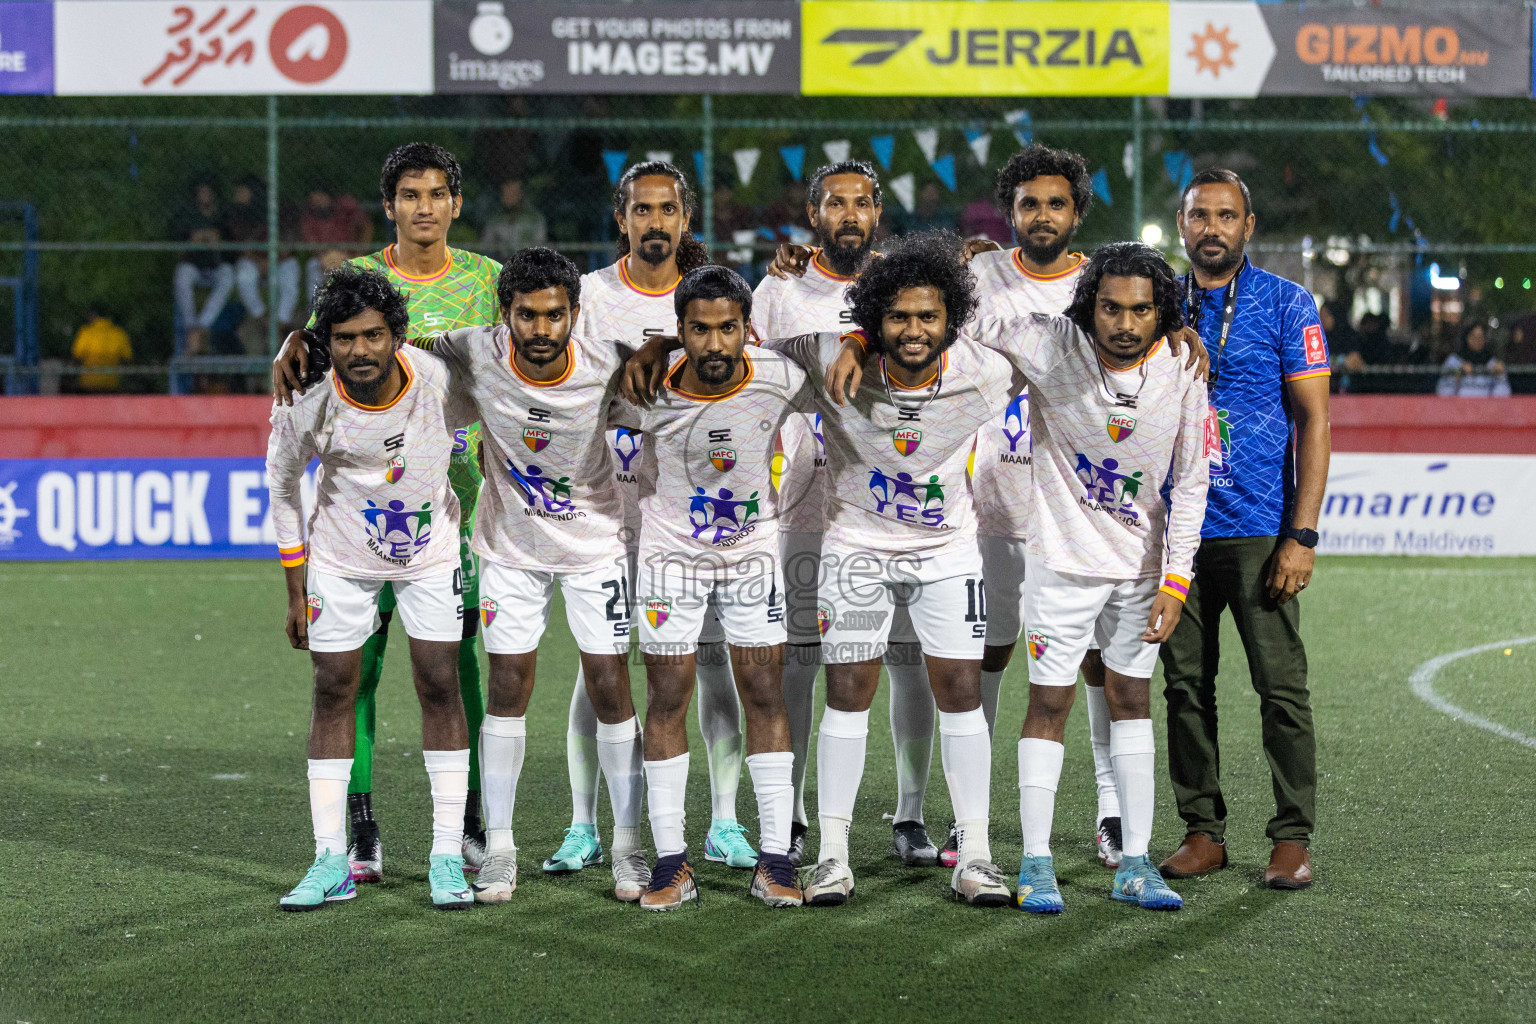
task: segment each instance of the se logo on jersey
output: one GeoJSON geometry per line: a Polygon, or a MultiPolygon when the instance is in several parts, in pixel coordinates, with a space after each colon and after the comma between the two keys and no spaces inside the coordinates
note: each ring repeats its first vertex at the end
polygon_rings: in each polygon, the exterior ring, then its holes
{"type": "Polygon", "coordinates": [[[652,628],[660,628],[670,616],[671,605],[670,600],[655,598],[651,598],[646,600],[645,612],[647,620],[652,628]]]}
{"type": "Polygon", "coordinates": [[[1049,645],[1049,638],[1044,634],[1035,630],[1028,630],[1027,635],[1027,646],[1030,657],[1038,661],[1045,653],[1049,645]]]}
{"type": "Polygon", "coordinates": [[[922,436],[922,431],[915,428],[905,427],[892,430],[892,440],[896,451],[903,456],[910,456],[918,450],[922,436]]]}
{"type": "Polygon", "coordinates": [[[1113,442],[1118,443],[1131,436],[1137,425],[1137,419],[1123,413],[1112,413],[1108,416],[1106,427],[1108,435],[1113,442]]]}
{"type": "Polygon", "coordinates": [[[397,483],[403,477],[405,470],[405,461],[403,457],[398,455],[391,458],[385,475],[386,481],[391,484],[397,483]]]}
{"type": "Polygon", "coordinates": [[[709,460],[716,470],[723,472],[731,470],[736,463],[736,451],[732,448],[718,447],[709,450],[708,455],[709,460]]]}
{"type": "Polygon", "coordinates": [[[323,597],[312,594],[307,597],[308,614],[308,622],[311,624],[318,620],[323,610],[324,604],[323,597]]]}
{"type": "Polygon", "coordinates": [[[533,427],[525,427],[523,434],[524,443],[531,451],[537,453],[547,446],[551,438],[550,430],[533,427]]]}
{"type": "Polygon", "coordinates": [[[488,598],[482,598],[480,602],[480,615],[482,623],[485,628],[489,628],[496,616],[498,611],[498,604],[494,599],[488,598]]]}

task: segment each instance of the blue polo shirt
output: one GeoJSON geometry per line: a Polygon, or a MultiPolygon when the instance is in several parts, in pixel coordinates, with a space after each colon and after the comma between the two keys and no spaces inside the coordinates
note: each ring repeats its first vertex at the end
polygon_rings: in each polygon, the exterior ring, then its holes
{"type": "Polygon", "coordinates": [[[1207,449],[1210,460],[1210,486],[1202,535],[1207,538],[1276,536],[1289,521],[1295,491],[1294,432],[1285,390],[1286,382],[1330,373],[1327,346],[1313,298],[1303,287],[1251,265],[1246,258],[1237,278],[1236,313],[1224,352],[1218,354],[1225,288],[1214,289],[1202,296],[1198,328],[1211,357],[1216,382],[1210,396],[1212,419],[1208,426],[1207,449]]]}

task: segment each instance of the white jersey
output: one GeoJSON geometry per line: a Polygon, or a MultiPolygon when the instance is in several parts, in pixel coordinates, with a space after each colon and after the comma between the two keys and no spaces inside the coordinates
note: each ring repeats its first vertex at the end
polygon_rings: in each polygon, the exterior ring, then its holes
{"type": "MultiPolygon", "coordinates": [[[[802,277],[783,279],[768,275],[760,282],[754,292],[752,323],[758,339],[785,338],[828,331],[845,332],[855,327],[844,294],[854,278],[837,275],[823,264],[817,249],[802,277]]],[[[820,534],[824,528],[823,507],[825,499],[825,456],[819,412],[792,416],[781,431],[784,461],[779,480],[782,531],[820,534]]]]}
{"type": "MultiPolygon", "coordinates": [[[[580,311],[572,334],[597,341],[618,341],[637,348],[652,336],[677,334],[677,319],[674,303],[675,282],[667,289],[656,292],[643,290],[629,279],[624,256],[613,264],[582,276],[580,283],[580,311]]],[[[613,451],[613,470],[624,507],[627,543],[634,545],[638,537],[637,475],[642,437],[625,427],[607,431],[607,440],[613,451]]]]}
{"type": "Polygon", "coordinates": [[[641,456],[639,479],[641,573],[648,558],[682,561],[695,576],[729,578],[760,574],[778,562],[778,526],[770,476],[776,435],[789,413],[809,409],[812,399],[806,374],[783,356],[748,346],[743,354],[748,366],[743,382],[725,395],[697,396],[679,388],[683,357],[679,355],[669,367],[665,385],[653,404],[642,409],[622,400],[614,406],[613,421],[643,432],[648,437],[641,456]]]}
{"type": "Polygon", "coordinates": [[[1160,339],[1137,366],[1117,371],[1101,363],[1092,340],[1064,316],[1035,315],[1027,318],[987,318],[976,323],[972,332],[977,341],[1006,355],[1030,381],[1034,461],[1031,474],[1033,510],[1027,551],[1056,572],[1118,581],[1172,574],[1187,587],[1200,537],[1209,480],[1206,442],[1207,388],[1160,339]],[[1134,407],[1117,403],[1116,394],[1136,395],[1134,407]],[[1166,482],[1171,487],[1166,502],[1161,492],[1166,482]]]}
{"type": "Polygon", "coordinates": [[[624,357],[613,342],[570,338],[566,373],[550,383],[528,380],[514,364],[511,332],[505,324],[461,329],[434,338],[432,348],[450,367],[454,383],[473,399],[482,427],[484,476],[471,545],[472,551],[503,567],[566,574],[591,571],[623,559],[623,509],[612,470],[609,446],[603,436],[609,408],[616,395],[624,357]]]}
{"type": "Polygon", "coordinates": [[[332,369],[322,383],[295,397],[292,407],[274,402],[267,460],[273,524],[284,565],[298,565],[306,557],[316,571],[348,579],[419,580],[459,568],[459,505],[447,476],[455,429],[472,421],[468,404],[451,396],[448,371],[440,361],[407,345],[396,353],[407,383],[393,401],[381,407],[361,406],[344,393],[332,369]],[[300,481],[311,458],[319,457],[315,507],[305,528],[300,500],[300,481]]]}
{"type": "MultiPolygon", "coordinates": [[[[973,474],[978,530],[984,536],[1024,539],[1028,534],[1030,473],[1029,400],[1027,389],[1010,402],[1001,416],[978,432],[973,474]]],[[[969,264],[978,281],[977,319],[1057,313],[1067,309],[1085,260],[1079,253],[1072,269],[1046,278],[1026,270],[1016,249],[979,253],[969,264]]]]}
{"type": "Polygon", "coordinates": [[[765,346],[793,357],[809,374],[821,413],[827,460],[828,487],[824,547],[886,553],[938,554],[954,543],[975,548],[976,527],[967,467],[976,431],[1002,411],[1023,381],[1003,358],[961,338],[942,355],[927,386],[909,389],[893,381],[887,384],[878,356],[866,361],[860,388],[850,404],[833,406],[824,392],[825,370],[842,350],[842,335],[832,332],[765,342],[765,346]]]}

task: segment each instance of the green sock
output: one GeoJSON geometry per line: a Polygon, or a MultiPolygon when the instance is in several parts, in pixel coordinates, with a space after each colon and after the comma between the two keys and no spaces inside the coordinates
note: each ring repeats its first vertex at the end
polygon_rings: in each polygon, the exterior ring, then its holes
{"type": "Polygon", "coordinates": [[[379,601],[381,620],[380,629],[366,640],[362,650],[360,684],[355,703],[356,738],[352,772],[348,790],[349,794],[372,793],[373,750],[376,730],[376,693],[382,673],[389,626],[395,604],[392,588],[387,583],[381,592],[379,601]]]}

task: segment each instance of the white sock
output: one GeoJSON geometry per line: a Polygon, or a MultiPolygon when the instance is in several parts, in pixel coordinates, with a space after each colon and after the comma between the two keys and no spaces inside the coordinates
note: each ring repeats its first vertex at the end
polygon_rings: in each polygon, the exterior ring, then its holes
{"type": "Polygon", "coordinates": [[[742,767],[743,749],[740,702],[729,662],[727,644],[699,644],[696,672],[698,713],[701,733],[705,742],[710,775],[712,818],[734,820],[736,816],[736,799],[742,767]]]}
{"type": "Polygon", "coordinates": [[[986,718],[989,734],[995,734],[995,726],[1001,686],[1004,670],[984,671],[980,672],[981,694],[981,706],[986,718]]]}
{"type": "Polygon", "coordinates": [[[511,853],[516,849],[513,839],[513,818],[517,786],[524,760],[526,744],[526,721],[524,717],[502,717],[487,715],[482,720],[480,735],[481,795],[485,816],[487,853],[511,853]]]}
{"type": "Polygon", "coordinates": [[[614,821],[614,828],[611,852],[614,859],[622,858],[640,848],[639,828],[642,809],[643,780],[641,732],[637,718],[614,724],[597,723],[596,733],[597,757],[607,784],[614,821]]]}
{"type": "Polygon", "coordinates": [[[759,848],[763,853],[786,854],[788,850],[790,823],[793,799],[793,786],[792,779],[794,756],[791,751],[756,753],[745,758],[758,803],[759,821],[759,848]]]}
{"type": "Polygon", "coordinates": [[[893,821],[923,821],[923,804],[930,771],[934,725],[935,705],[925,663],[919,644],[891,644],[886,653],[885,663],[890,682],[890,720],[897,771],[897,804],[893,821]]]}
{"type": "Polygon", "coordinates": [[[1155,794],[1154,763],[1155,745],[1152,722],[1149,718],[1111,722],[1110,727],[1110,754],[1114,767],[1122,812],[1122,848],[1125,856],[1143,856],[1147,854],[1152,826],[1155,794]]]}
{"type": "Polygon", "coordinates": [[[316,853],[345,854],[347,849],[346,828],[346,799],[353,761],[352,757],[327,759],[308,759],[307,770],[310,806],[316,853]]]}
{"type": "Polygon", "coordinates": [[[1021,738],[1018,744],[1018,764],[1020,799],[1020,815],[1023,838],[1023,855],[1028,856],[1049,856],[1055,797],[1064,759],[1064,745],[1058,742],[1036,738],[1021,738]]]}
{"type": "Polygon", "coordinates": [[[469,748],[458,750],[424,750],[424,760],[429,779],[433,804],[433,838],[430,855],[462,855],[464,814],[468,790],[469,748]]]}
{"type": "Polygon", "coordinates": [[[985,715],[979,707],[966,712],[938,714],[942,762],[960,837],[958,861],[960,867],[973,860],[991,861],[988,835],[991,771],[991,745],[985,715]]]}
{"type": "Polygon", "coordinates": [[[1114,769],[1110,755],[1110,718],[1104,687],[1086,686],[1087,709],[1098,796],[1098,815],[1094,825],[1106,818],[1120,817],[1121,811],[1114,769]]]}
{"type": "Polygon", "coordinates": [[[792,774],[794,791],[793,821],[806,825],[808,820],[804,803],[805,776],[809,760],[810,734],[814,722],[815,684],[820,665],[820,647],[806,645],[786,645],[782,679],[785,703],[787,712],[791,750],[794,756],[792,774]]]}
{"type": "Polygon", "coordinates": [[[658,761],[645,760],[643,769],[646,784],[650,823],[657,856],[669,856],[685,852],[685,797],[690,755],[686,752],[674,758],[658,761]]]}
{"type": "Polygon", "coordinates": [[[848,838],[856,797],[864,768],[867,744],[869,711],[846,712],[827,707],[823,713],[817,745],[818,779],[818,815],[820,831],[818,862],[835,858],[847,863],[849,859],[848,838]]]}
{"type": "Polygon", "coordinates": [[[596,741],[597,717],[585,686],[583,670],[578,663],[578,671],[569,711],[566,752],[573,811],[571,821],[573,825],[586,824],[595,828],[599,772],[596,741]]]}

